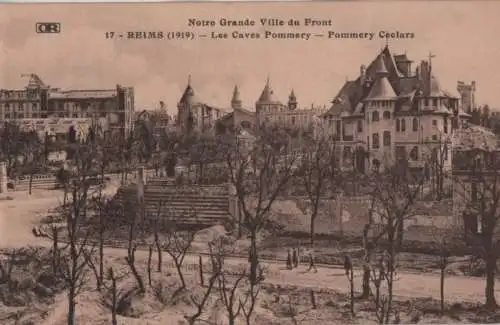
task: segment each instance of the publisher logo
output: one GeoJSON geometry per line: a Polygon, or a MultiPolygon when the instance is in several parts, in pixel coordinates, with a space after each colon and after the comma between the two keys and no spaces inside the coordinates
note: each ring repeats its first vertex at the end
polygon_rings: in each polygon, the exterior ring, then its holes
{"type": "Polygon", "coordinates": [[[57,22],[39,22],[37,23],[36,24],[36,33],[60,33],[61,31],[61,24],[57,22]]]}

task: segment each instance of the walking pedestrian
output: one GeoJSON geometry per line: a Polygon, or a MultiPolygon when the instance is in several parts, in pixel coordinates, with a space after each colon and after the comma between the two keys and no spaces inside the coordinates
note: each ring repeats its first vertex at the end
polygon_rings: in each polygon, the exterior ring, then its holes
{"type": "Polygon", "coordinates": [[[288,248],[287,253],[287,259],[286,263],[287,269],[291,269],[293,268],[292,261],[293,263],[292,258],[290,248],[288,248]]]}
{"type": "Polygon", "coordinates": [[[345,255],[344,258],[344,269],[347,277],[348,275],[349,277],[349,272],[351,271],[352,267],[352,263],[350,257],[347,255],[345,255]]]}
{"type": "Polygon", "coordinates": [[[314,259],[314,255],[313,250],[312,248],[309,252],[309,267],[308,271],[314,270],[315,273],[317,273],[317,269],[315,265],[314,259]]]}
{"type": "Polygon", "coordinates": [[[293,250],[293,258],[292,256],[293,267],[296,268],[298,267],[298,248],[294,247],[293,250]]]}

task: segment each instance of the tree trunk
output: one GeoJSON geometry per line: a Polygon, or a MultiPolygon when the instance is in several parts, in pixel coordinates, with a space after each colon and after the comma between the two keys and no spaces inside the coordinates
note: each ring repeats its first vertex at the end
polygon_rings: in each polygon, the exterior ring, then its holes
{"type": "Polygon", "coordinates": [[[442,316],[444,313],[444,308],[445,310],[444,303],[445,299],[444,295],[445,285],[444,287],[445,281],[445,267],[441,266],[440,275],[440,308],[442,316]]]}
{"type": "Polygon", "coordinates": [[[33,176],[33,173],[30,173],[29,182],[29,195],[33,194],[32,193],[33,176]]]}
{"type": "Polygon", "coordinates": [[[148,257],[147,269],[148,275],[148,283],[151,288],[152,286],[152,264],[153,246],[151,245],[149,246],[148,257]]]}
{"type": "Polygon", "coordinates": [[[368,265],[364,265],[363,269],[362,288],[362,293],[361,298],[366,299],[368,299],[369,298],[371,294],[370,281],[370,268],[368,265]]]}
{"type": "Polygon", "coordinates": [[[486,307],[491,310],[497,309],[497,304],[495,296],[495,286],[496,264],[496,256],[494,252],[490,251],[486,257],[486,286],[485,291],[486,303],[486,307]]]}
{"type": "Polygon", "coordinates": [[[161,273],[162,271],[162,251],[160,243],[158,239],[158,235],[156,232],[155,237],[155,243],[157,251],[158,257],[157,272],[161,273]]]}
{"type": "Polygon", "coordinates": [[[350,291],[350,310],[352,315],[355,315],[354,306],[354,275],[353,268],[352,266],[349,273],[350,291]]]}
{"type": "Polygon", "coordinates": [[[316,216],[314,213],[311,217],[310,230],[310,248],[313,249],[314,249],[315,225],[315,220],[316,216]]]}
{"type": "Polygon", "coordinates": [[[66,324],[71,325],[75,325],[75,314],[76,310],[75,297],[76,296],[74,288],[70,288],[68,295],[68,323],[66,324]]]}
{"type": "Polygon", "coordinates": [[[257,243],[256,232],[253,228],[251,231],[250,252],[250,282],[254,284],[257,283],[258,275],[257,277],[258,271],[258,262],[257,247],[256,248],[257,243]]]}
{"type": "Polygon", "coordinates": [[[59,263],[58,254],[58,232],[57,228],[54,227],[53,230],[53,238],[52,257],[52,267],[54,276],[57,276],[58,270],[58,261],[59,263]]]}

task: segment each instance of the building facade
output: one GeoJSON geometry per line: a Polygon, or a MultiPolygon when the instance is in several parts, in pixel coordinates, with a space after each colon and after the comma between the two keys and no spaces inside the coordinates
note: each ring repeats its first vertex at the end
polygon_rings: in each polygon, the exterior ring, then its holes
{"type": "Polygon", "coordinates": [[[223,109],[211,106],[203,102],[195,95],[195,91],[191,85],[191,77],[188,78],[188,83],[182,96],[178,103],[177,126],[183,134],[187,134],[191,132],[211,132],[215,130],[216,121],[228,113],[223,109]]]}
{"type": "Polygon", "coordinates": [[[133,124],[134,102],[134,89],[130,87],[123,87],[118,85],[113,89],[87,90],[63,90],[46,85],[36,74],[30,74],[28,84],[24,89],[14,90],[0,90],[0,124],[6,121],[19,122],[31,120],[38,124],[41,119],[87,119],[98,120],[106,131],[123,134],[129,132],[133,124]]]}
{"type": "Polygon", "coordinates": [[[331,107],[323,116],[324,121],[328,126],[329,133],[337,140],[342,148],[342,159],[347,167],[351,166],[362,171],[392,164],[398,160],[408,161],[411,168],[423,169],[431,156],[443,161],[447,168],[451,168],[451,150],[450,137],[454,129],[458,128],[462,122],[471,118],[463,111],[460,97],[442,89],[437,78],[432,72],[431,55],[427,61],[422,61],[413,71],[412,62],[405,54],[395,55],[386,46],[368,66],[362,65],[358,77],[354,80],[348,80],[334,98],[331,107]]]}
{"type": "Polygon", "coordinates": [[[259,98],[255,104],[255,109],[245,108],[243,106],[238,87],[234,87],[232,98],[230,104],[232,112],[224,116],[218,123],[218,133],[230,132],[234,132],[238,130],[243,130],[246,132],[254,132],[261,125],[279,125],[288,129],[303,130],[308,130],[314,125],[315,119],[322,115],[327,111],[327,107],[315,107],[313,106],[309,109],[300,109],[294,90],[291,90],[287,104],[284,104],[275,97],[274,92],[271,87],[268,79],[259,98]]]}

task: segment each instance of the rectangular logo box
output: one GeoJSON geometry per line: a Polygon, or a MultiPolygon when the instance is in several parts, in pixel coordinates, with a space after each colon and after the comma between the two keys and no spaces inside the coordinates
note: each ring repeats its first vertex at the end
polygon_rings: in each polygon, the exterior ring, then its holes
{"type": "Polygon", "coordinates": [[[36,33],[60,33],[61,31],[61,24],[57,22],[37,22],[36,25],[36,33]]]}

